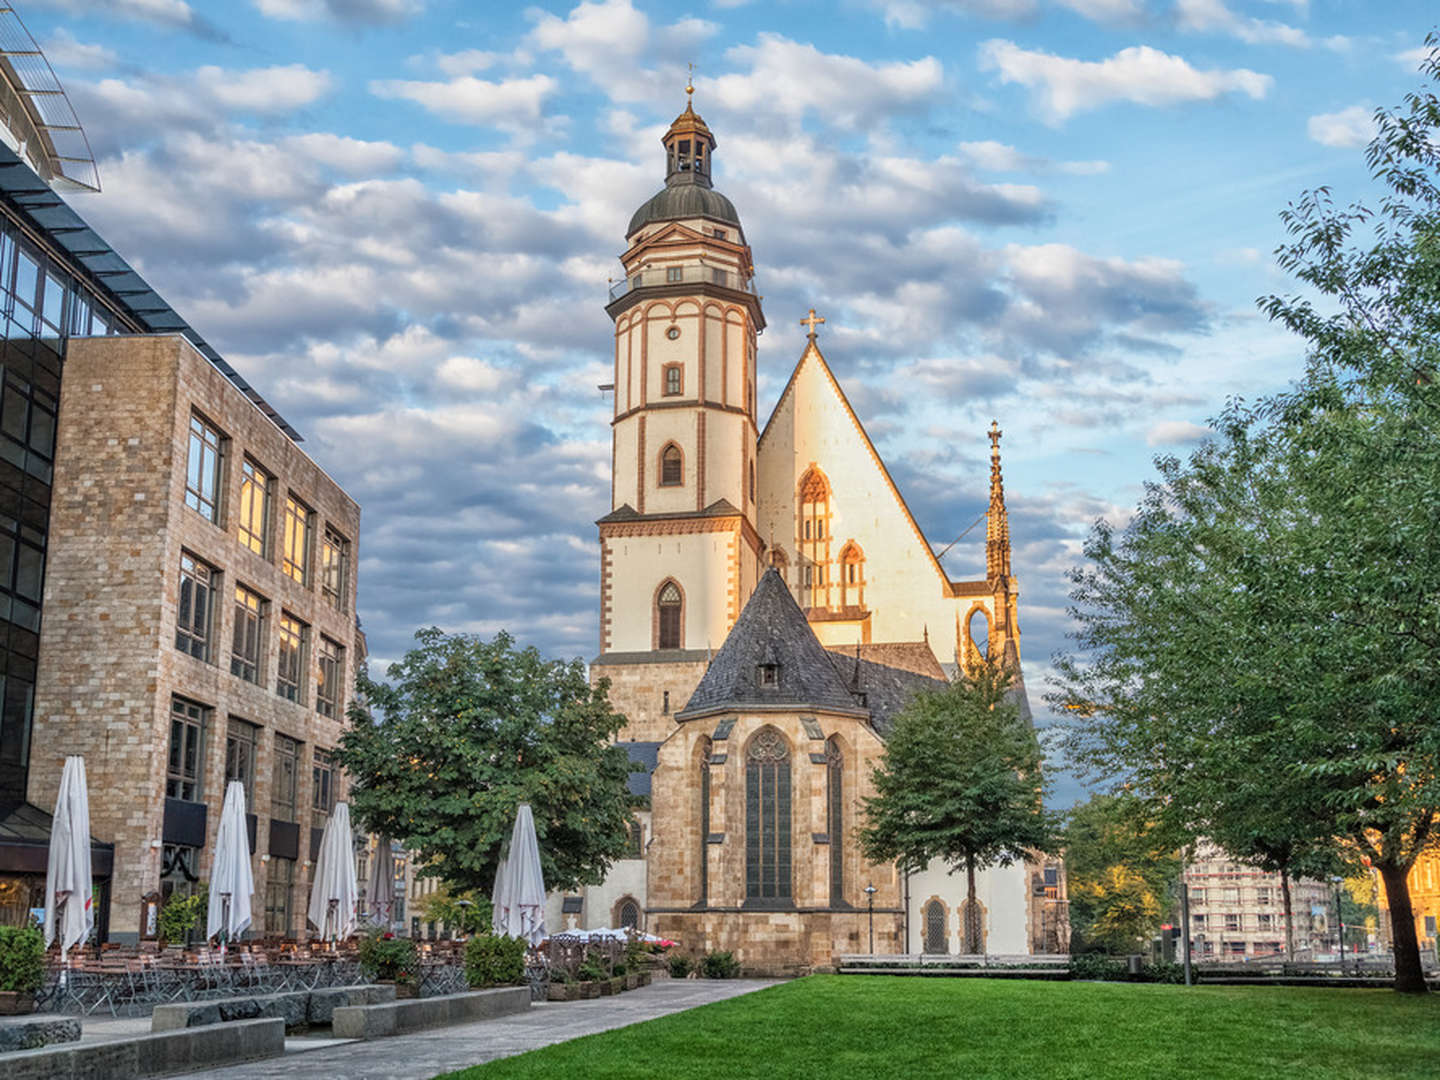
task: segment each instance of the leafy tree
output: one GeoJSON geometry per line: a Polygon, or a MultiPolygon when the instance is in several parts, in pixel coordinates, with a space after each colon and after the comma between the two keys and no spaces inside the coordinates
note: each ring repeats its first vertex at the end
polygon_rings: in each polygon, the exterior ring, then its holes
{"type": "Polygon", "coordinates": [[[518,649],[504,632],[488,640],[428,628],[416,633],[417,646],[388,668],[389,684],[360,677],[357,694],[369,706],[351,708],[352,727],[342,737],[339,759],[355,781],[351,797],[352,812],[365,829],[397,838],[452,890],[489,893],[520,802],[529,802],[533,810],[546,887],[563,891],[600,881],[609,865],[624,854],[632,811],[626,783],[630,763],[624,750],[612,743],[625,721],[609,707],[606,683],[589,687],[582,662],[545,661],[534,648],[518,649]]]}
{"type": "Polygon", "coordinates": [[[949,866],[952,873],[963,867],[967,873],[966,951],[979,952],[983,938],[976,892],[976,869],[989,863],[1008,865],[1052,844],[1057,823],[1045,809],[1040,746],[1032,728],[1022,719],[1019,708],[1007,695],[1011,679],[998,665],[959,677],[945,689],[917,694],[893,722],[882,759],[873,772],[876,795],[865,799],[866,822],[859,835],[867,857],[874,861],[896,860],[904,869],[919,870],[936,858],[949,866]]]}
{"type": "Polygon", "coordinates": [[[1070,901],[1069,910],[1072,933],[1079,948],[1097,947],[1107,951],[1131,953],[1139,942],[1148,941],[1158,930],[1161,918],[1174,908],[1174,895],[1182,865],[1181,858],[1141,801],[1132,797],[1096,794],[1071,812],[1065,832],[1065,859],[1070,901]]]}
{"type": "Polygon", "coordinates": [[[493,908],[489,897],[476,890],[456,891],[442,882],[439,887],[419,900],[417,905],[419,917],[426,922],[442,923],[465,936],[486,932],[491,927],[493,908]]]}

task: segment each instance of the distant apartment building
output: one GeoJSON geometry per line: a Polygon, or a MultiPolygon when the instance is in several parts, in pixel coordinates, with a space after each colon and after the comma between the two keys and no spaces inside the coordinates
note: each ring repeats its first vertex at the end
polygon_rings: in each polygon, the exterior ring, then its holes
{"type": "MultiPolygon", "coordinates": [[[[1280,876],[1234,862],[1226,853],[1206,844],[1184,873],[1185,886],[1189,891],[1192,951],[1196,958],[1220,960],[1282,955],[1286,947],[1285,907],[1280,876]]],[[[1298,880],[1291,883],[1291,905],[1295,928],[1294,945],[1297,952],[1318,951],[1333,947],[1333,895],[1325,882],[1298,880]]]]}
{"type": "MultiPolygon", "coordinates": [[[[153,935],[158,904],[206,879],[227,780],[245,784],[256,883],[254,933],[304,934],[304,903],[320,830],[345,786],[333,756],[364,645],[354,613],[360,508],[299,448],[299,434],[72,209],[59,192],[97,187],[98,179],[63,93],[36,47],[18,68],[0,51],[0,924],[21,924],[42,903],[50,818],[64,756],[84,754],[89,782],[98,938],[118,941],[153,935]]],[[[8,7],[0,16],[10,40],[29,39],[8,7]]]]}

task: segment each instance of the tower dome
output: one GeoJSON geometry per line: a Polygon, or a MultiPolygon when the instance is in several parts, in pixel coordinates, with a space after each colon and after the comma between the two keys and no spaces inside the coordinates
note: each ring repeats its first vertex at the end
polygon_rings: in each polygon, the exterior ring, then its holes
{"type": "Polygon", "coordinates": [[[684,111],[675,119],[662,139],[667,155],[666,186],[642,205],[631,218],[626,235],[632,236],[645,225],[661,221],[700,217],[708,218],[743,231],[738,213],[730,199],[713,189],[711,178],[711,164],[716,141],[706,123],[694,110],[688,95],[693,94],[693,86],[687,86],[687,103],[684,111]]]}

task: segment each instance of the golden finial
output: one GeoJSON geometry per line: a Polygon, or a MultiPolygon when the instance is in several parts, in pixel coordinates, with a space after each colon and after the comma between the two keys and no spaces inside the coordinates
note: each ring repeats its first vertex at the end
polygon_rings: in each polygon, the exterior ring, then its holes
{"type": "Polygon", "coordinates": [[[689,73],[687,77],[687,84],[685,90],[687,97],[687,108],[690,108],[694,90],[693,81],[694,64],[690,63],[687,65],[689,73]]]}

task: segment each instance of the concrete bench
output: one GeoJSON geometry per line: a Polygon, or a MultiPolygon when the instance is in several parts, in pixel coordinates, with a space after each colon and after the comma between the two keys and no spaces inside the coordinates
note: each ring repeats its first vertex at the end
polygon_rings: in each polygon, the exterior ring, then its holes
{"type": "Polygon", "coordinates": [[[88,1080],[98,1077],[116,1080],[181,1073],[275,1057],[284,1054],[284,1022],[279,1017],[210,1025],[110,1041],[59,1045],[7,1054],[0,1066],[6,1080],[88,1080]]]}
{"type": "Polygon", "coordinates": [[[13,1016],[0,1019],[0,1053],[39,1048],[58,1043],[79,1041],[81,1035],[80,1021],[76,1018],[50,1015],[42,1016],[13,1016]]]}
{"type": "Polygon", "coordinates": [[[531,997],[528,985],[369,1005],[338,1007],[333,1010],[332,1032],[336,1037],[363,1039],[379,1038],[424,1029],[465,1023],[525,1012],[530,1008],[531,997]]]}
{"type": "Polygon", "coordinates": [[[287,1033],[303,1032],[308,1026],[330,1024],[335,1007],[378,1004],[393,1001],[395,997],[394,985],[366,985],[350,986],[159,1005],[152,1012],[151,1032],[180,1030],[213,1024],[263,1018],[281,1018],[287,1033]]]}

